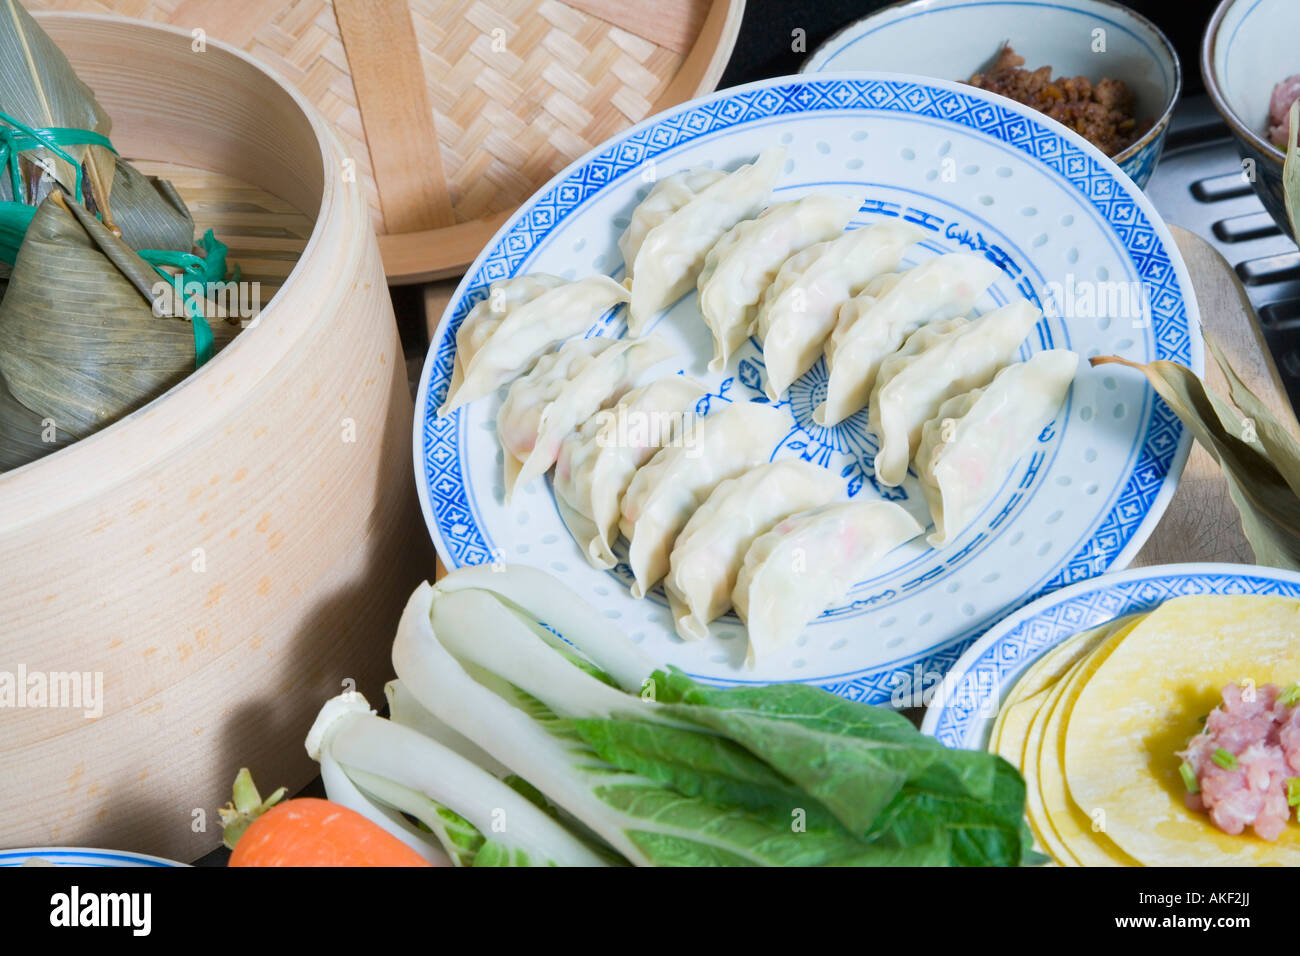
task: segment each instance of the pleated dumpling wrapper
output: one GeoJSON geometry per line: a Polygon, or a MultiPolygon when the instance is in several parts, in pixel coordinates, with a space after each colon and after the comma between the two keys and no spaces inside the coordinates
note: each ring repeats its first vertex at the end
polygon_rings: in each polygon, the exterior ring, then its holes
{"type": "Polygon", "coordinates": [[[736,403],[702,418],[680,440],[662,449],[635,474],[621,505],[620,529],[629,542],[627,560],[634,577],[630,594],[641,599],[668,573],[671,548],[686,523],[717,485],[770,460],[774,452],[793,427],[789,416],[770,406],[756,403],[736,403]]]}
{"type": "Polygon", "coordinates": [[[778,402],[789,386],[815,365],[836,325],[841,307],[870,286],[877,289],[890,282],[907,248],[926,237],[924,228],[900,219],[888,219],[867,225],[800,251],[783,264],[759,304],[754,328],[762,345],[765,368],[765,391],[770,401],[778,402]]]}
{"type": "MultiPolygon", "coordinates": [[[[78,440],[120,419],[185,379],[196,367],[195,327],[186,319],[154,316],[153,290],[160,278],[146,262],[77,203],[63,200],[61,192],[48,198],[40,205],[24,237],[0,310],[0,371],[14,400],[57,428],[59,439],[78,440]]],[[[240,329],[226,321],[210,322],[216,351],[230,342],[240,329]]]]}
{"type": "Polygon", "coordinates": [[[867,405],[881,364],[902,345],[908,336],[928,322],[968,314],[981,294],[1002,274],[999,268],[985,257],[953,252],[930,259],[900,274],[896,281],[885,277],[842,306],[825,348],[828,376],[826,400],[814,410],[814,420],[825,426],[833,426],[867,405]]]}
{"type": "Polygon", "coordinates": [[[998,372],[1014,359],[1021,343],[1042,315],[1037,308],[1022,298],[973,320],[945,328],[934,322],[913,333],[899,351],[881,364],[869,404],[869,427],[880,439],[874,465],[878,481],[888,486],[899,486],[906,476],[908,463],[920,444],[922,427],[947,399],[989,383],[998,372]]]}
{"type": "Polygon", "coordinates": [[[1106,837],[1140,864],[1152,866],[1300,865],[1300,825],[1293,819],[1273,842],[1246,832],[1233,836],[1217,828],[1207,813],[1187,806],[1187,786],[1181,774],[1180,751],[1204,729],[1203,719],[1222,702],[1223,689],[1230,684],[1256,689],[1292,686],[1300,674],[1300,600],[1268,596],[1198,595],[1170,599],[1141,621],[1106,657],[1083,687],[1066,718],[1064,772],[1070,797],[1083,812],[1103,826],[1106,837]]]}
{"type": "Polygon", "coordinates": [[[689,520],[674,544],[664,585],[677,632],[685,641],[707,638],[709,623],[731,608],[733,588],[751,543],[783,518],[830,503],[844,490],[844,483],[837,473],[803,460],[784,460],[761,465],[739,476],[720,483],[689,520]]]}
{"type": "Polygon", "coordinates": [[[756,218],[737,223],[710,248],[697,283],[699,309],[714,338],[714,355],[708,368],[718,373],[726,367],[729,358],[754,331],[759,303],[784,263],[799,250],[838,237],[861,206],[862,196],[848,197],[816,192],[801,199],[772,204],[756,218]]]}
{"type": "Polygon", "coordinates": [[[921,534],[922,527],[906,510],[892,502],[876,500],[832,504],[786,518],[755,540],[746,555],[732,594],[732,602],[748,630],[749,642],[747,662],[752,668],[757,660],[791,644],[808,625],[870,575],[872,568],[890,551],[921,534]]]}
{"type": "Polygon", "coordinates": [[[916,457],[916,470],[936,527],[927,540],[934,547],[946,546],[971,522],[999,488],[1017,459],[1027,452],[1057,415],[1078,369],[1078,355],[1072,351],[1056,349],[1037,353],[1024,362],[1013,364],[999,372],[988,386],[948,399],[923,427],[916,457]]]}
{"type": "Polygon", "coordinates": [[[704,385],[684,375],[668,375],[628,392],[616,406],[597,412],[564,440],[556,462],[553,485],[557,509],[591,566],[604,571],[613,568],[618,560],[612,549],[617,536],[621,502],[635,474],[661,448],[679,441],[693,427],[696,405],[709,391],[704,385]]]}
{"type": "Polygon", "coordinates": [[[622,397],[646,369],[674,355],[672,348],[655,335],[642,339],[617,339],[602,337],[575,340],[540,358],[529,373],[512,384],[498,414],[497,425],[504,456],[505,498],[508,503],[516,489],[525,487],[535,478],[545,473],[555,462],[565,438],[599,410],[622,397]]]}
{"type": "Polygon", "coordinates": [[[563,341],[588,331],[605,312],[629,299],[627,289],[607,276],[599,275],[572,282],[543,272],[493,282],[486,298],[474,305],[457,330],[454,363],[447,396],[437,413],[440,417],[509,383],[527,371],[536,360],[563,341]]]}
{"type": "Polygon", "coordinates": [[[633,212],[627,229],[619,242],[626,267],[626,283],[631,291],[628,327],[631,335],[642,335],[654,314],[671,305],[697,283],[709,250],[734,224],[757,215],[770,199],[775,182],[785,162],[785,149],[777,147],[766,150],[753,162],[727,174],[698,168],[678,172],[659,182],[633,212]]]}

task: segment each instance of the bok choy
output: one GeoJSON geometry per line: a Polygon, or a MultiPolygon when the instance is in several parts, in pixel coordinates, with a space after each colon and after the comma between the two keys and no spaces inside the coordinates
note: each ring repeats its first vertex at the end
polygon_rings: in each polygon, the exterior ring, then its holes
{"type": "Polygon", "coordinates": [[[392,722],[364,713],[364,705],[318,720],[316,752],[339,763],[352,786],[378,807],[417,819],[454,863],[482,865],[485,845],[497,860],[566,864],[623,861],[639,865],[1014,865],[1035,859],[1024,817],[1024,783],[1016,770],[993,754],[948,751],[897,714],[844,699],[802,684],[728,690],[702,686],[677,670],[657,670],[619,631],[550,576],[529,567],[465,568],[413,593],[401,620],[392,653],[398,679],[388,689],[392,722]]]}

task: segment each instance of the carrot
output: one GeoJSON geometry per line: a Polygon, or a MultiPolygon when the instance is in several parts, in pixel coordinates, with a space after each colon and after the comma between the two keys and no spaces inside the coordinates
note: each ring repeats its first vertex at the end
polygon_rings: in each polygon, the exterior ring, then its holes
{"type": "Polygon", "coordinates": [[[278,803],[285,791],[282,787],[265,800],[261,799],[247,769],[241,769],[235,783],[233,802],[219,811],[225,831],[225,843],[233,849],[228,865],[234,867],[265,866],[293,867],[368,866],[402,867],[430,865],[417,852],[377,825],[349,808],[318,798],[300,798],[278,803]]]}

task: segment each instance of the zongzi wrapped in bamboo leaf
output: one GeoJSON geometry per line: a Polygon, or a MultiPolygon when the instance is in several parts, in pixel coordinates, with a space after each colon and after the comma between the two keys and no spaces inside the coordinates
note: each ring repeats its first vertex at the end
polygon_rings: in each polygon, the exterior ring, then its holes
{"type": "Polygon", "coordinates": [[[89,88],[78,77],[65,56],[17,0],[0,0],[0,125],[0,163],[8,167],[0,177],[0,200],[36,206],[58,187],[101,217],[108,227],[120,229],[123,239],[133,248],[190,251],[195,227],[187,207],[168,183],[148,177],[118,157],[108,140],[112,122],[89,88]],[[54,145],[32,145],[40,140],[54,145]]]}
{"type": "MultiPolygon", "coordinates": [[[[64,54],[17,0],[0,0],[0,110],[31,127],[81,129],[108,135],[112,123],[91,91],[77,76],[64,54]]],[[[110,201],[115,156],[104,146],[68,145],[64,149],[83,165],[97,200],[106,204],[110,201]]],[[[27,160],[38,165],[70,193],[75,193],[77,170],[48,150],[38,149],[24,154],[27,160]]],[[[43,197],[6,195],[0,191],[0,197],[33,204],[43,197]]],[[[0,190],[10,190],[6,182],[0,190]]]]}
{"type": "MultiPolygon", "coordinates": [[[[191,320],[154,316],[153,292],[160,280],[152,267],[87,211],[56,192],[39,206],[18,254],[0,310],[0,369],[15,399],[42,419],[50,419],[73,440],[81,439],[147,403],[188,376],[196,367],[196,330],[191,320]]],[[[239,332],[239,328],[217,319],[211,325],[217,351],[239,332]]]]}

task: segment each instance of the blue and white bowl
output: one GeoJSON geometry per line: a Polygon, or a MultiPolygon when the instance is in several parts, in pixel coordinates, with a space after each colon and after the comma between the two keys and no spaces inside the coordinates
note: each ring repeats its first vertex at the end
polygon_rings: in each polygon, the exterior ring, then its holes
{"type": "Polygon", "coordinates": [[[986,66],[1004,41],[1008,41],[1030,69],[1050,64],[1055,75],[1123,80],[1135,94],[1138,120],[1153,119],[1153,125],[1140,139],[1111,158],[1138,186],[1144,188],[1160,156],[1181,86],[1181,68],[1175,49],[1161,31],[1146,18],[1112,0],[912,0],[882,9],[833,35],[808,58],[800,72],[863,70],[915,73],[950,80],[965,80],[986,66]]]}
{"type": "Polygon", "coordinates": [[[1213,103],[1231,129],[1243,161],[1243,173],[1278,226],[1289,235],[1293,232],[1286,211],[1282,177],[1285,152],[1270,142],[1267,135],[1269,106],[1274,85],[1287,77],[1300,72],[1300,58],[1295,51],[1294,38],[1300,35],[1300,3],[1295,0],[1222,0],[1209,22],[1201,46],[1201,69],[1205,87],[1213,103]]]}

